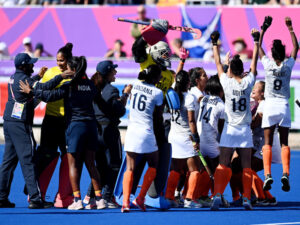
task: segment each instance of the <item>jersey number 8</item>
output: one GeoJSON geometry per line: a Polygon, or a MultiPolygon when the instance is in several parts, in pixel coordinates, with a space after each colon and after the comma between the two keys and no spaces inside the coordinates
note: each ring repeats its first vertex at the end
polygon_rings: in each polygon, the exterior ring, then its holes
{"type": "Polygon", "coordinates": [[[275,80],[274,81],[274,90],[279,91],[281,89],[282,85],[282,80],[277,79],[275,80]]]}

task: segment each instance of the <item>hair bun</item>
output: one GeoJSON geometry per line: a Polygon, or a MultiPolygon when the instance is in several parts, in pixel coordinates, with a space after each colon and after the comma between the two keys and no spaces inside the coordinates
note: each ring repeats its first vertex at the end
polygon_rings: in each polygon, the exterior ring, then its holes
{"type": "Polygon", "coordinates": [[[233,59],[235,60],[239,60],[240,59],[240,55],[239,54],[235,54],[237,55],[234,55],[233,59]]]}
{"type": "Polygon", "coordinates": [[[73,46],[73,44],[68,42],[65,46],[65,48],[66,48],[71,52],[72,52],[73,46]]]}
{"type": "Polygon", "coordinates": [[[274,45],[278,46],[282,46],[282,44],[281,40],[277,39],[276,38],[273,42],[274,45]]]}

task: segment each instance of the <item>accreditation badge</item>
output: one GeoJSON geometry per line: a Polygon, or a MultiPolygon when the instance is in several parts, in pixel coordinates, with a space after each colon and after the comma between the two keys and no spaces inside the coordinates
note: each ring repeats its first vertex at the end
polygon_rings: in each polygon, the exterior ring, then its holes
{"type": "Polygon", "coordinates": [[[18,119],[21,119],[24,108],[24,104],[16,102],[15,101],[11,117],[18,119]]]}

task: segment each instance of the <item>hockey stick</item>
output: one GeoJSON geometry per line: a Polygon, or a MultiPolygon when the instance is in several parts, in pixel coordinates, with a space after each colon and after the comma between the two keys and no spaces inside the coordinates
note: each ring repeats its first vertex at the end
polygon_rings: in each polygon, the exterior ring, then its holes
{"type": "Polygon", "coordinates": [[[214,192],[214,179],[213,175],[206,162],[203,156],[200,151],[200,150],[199,148],[198,153],[199,157],[202,163],[205,168],[205,169],[209,176],[211,181],[212,187],[212,192],[214,192]]]}
{"type": "MultiPolygon", "coordinates": [[[[200,29],[187,27],[177,26],[175,26],[169,25],[168,29],[173,30],[179,31],[192,33],[195,34],[194,37],[194,39],[199,39],[202,35],[202,33],[200,29]]],[[[118,18],[118,21],[125,22],[133,23],[138,24],[145,25],[149,25],[152,23],[150,22],[141,21],[137,20],[133,20],[122,18],[118,18]]]]}

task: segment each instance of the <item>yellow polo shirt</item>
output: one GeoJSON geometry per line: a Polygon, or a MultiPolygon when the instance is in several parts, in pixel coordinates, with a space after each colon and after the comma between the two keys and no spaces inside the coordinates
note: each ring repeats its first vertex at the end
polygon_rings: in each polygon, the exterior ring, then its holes
{"type": "MultiPolygon", "coordinates": [[[[64,103],[63,99],[61,99],[56,101],[47,103],[46,110],[46,114],[49,115],[59,117],[63,117],[64,115],[64,103]]],[[[62,73],[58,66],[48,69],[47,71],[44,75],[41,81],[43,83],[44,83],[50,80],[56,76],[61,74],[62,73]]],[[[70,80],[71,79],[65,79],[60,82],[60,83],[56,88],[60,87],[63,83],[70,80]]]]}

